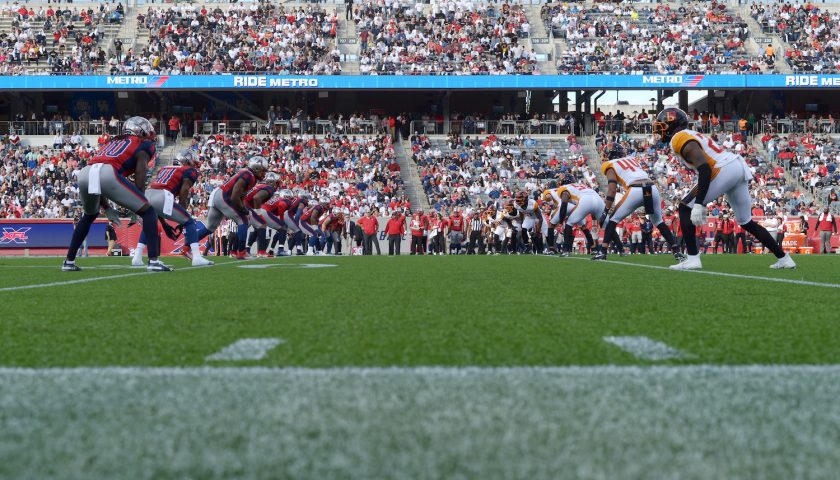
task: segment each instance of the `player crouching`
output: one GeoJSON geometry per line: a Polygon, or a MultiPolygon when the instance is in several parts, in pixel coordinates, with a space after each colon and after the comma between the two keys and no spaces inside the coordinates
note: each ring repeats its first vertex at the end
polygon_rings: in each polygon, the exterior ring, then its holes
{"type": "Polygon", "coordinates": [[[594,243],[590,232],[586,227],[586,217],[590,215],[593,221],[597,221],[599,216],[604,210],[604,201],[596,191],[582,184],[567,184],[555,189],[545,190],[542,196],[543,201],[551,203],[556,207],[552,212],[550,223],[552,228],[565,222],[563,251],[560,256],[570,256],[572,249],[574,237],[573,229],[575,225],[580,226],[586,239],[587,251],[590,251],[594,243]]]}
{"type": "Polygon", "coordinates": [[[89,232],[91,226],[98,216],[101,206],[110,200],[134,212],[142,218],[143,232],[150,239],[148,271],[157,272],[167,272],[172,270],[159,261],[159,236],[157,226],[157,214],[143,193],[149,161],[153,159],[156,152],[154,128],[146,118],[134,116],[126,120],[123,125],[122,134],[114,137],[100,149],[78,176],[78,186],[85,213],[75,227],[66,258],[62,266],[62,271],[81,271],[75,263],[76,254],[89,232]],[[128,180],[130,175],[134,175],[134,183],[128,180]]]}
{"type": "Polygon", "coordinates": [[[679,260],[684,260],[684,255],[679,253],[676,238],[663,220],[660,194],[658,188],[635,159],[626,155],[625,149],[616,143],[612,143],[608,148],[602,168],[602,172],[606,176],[608,183],[605,206],[604,210],[599,220],[599,224],[604,230],[603,240],[599,250],[593,255],[592,260],[606,260],[608,247],[611,241],[615,239],[617,245],[621,248],[621,241],[616,234],[617,224],[640,207],[644,207],[645,212],[661,234],[670,247],[673,254],[679,260]],[[610,214],[618,189],[619,183],[624,188],[624,195],[615,207],[614,211],[610,214]]]}
{"type": "Polygon", "coordinates": [[[249,222],[249,212],[244,203],[245,194],[256,185],[258,179],[262,179],[266,173],[268,164],[267,160],[260,156],[254,156],[249,159],[248,166],[242,169],[211,193],[209,198],[207,219],[204,226],[198,232],[198,238],[199,242],[215,230],[219,225],[224,217],[234,221],[237,226],[237,244],[233,254],[234,258],[241,260],[251,259],[246,253],[246,245],[249,222]]]}
{"type": "Polygon", "coordinates": [[[667,108],[658,114],[653,128],[654,134],[658,134],[662,142],[668,142],[673,151],[686,167],[697,172],[698,182],[679,205],[679,217],[688,255],[684,261],[669,268],[680,270],[697,270],[702,268],[695,228],[704,225],[706,221],[708,200],[725,195],[734,212],[737,223],[746,231],[755,236],[763,245],[774,253],[778,260],[769,268],[778,269],[791,269],[796,267],[794,261],[780,246],[764,227],[753,221],[751,209],[752,201],[749,190],[749,183],[753,177],[748,165],[741,156],[723,149],[711,139],[698,132],[688,129],[688,116],[679,108],[667,108]]]}
{"type": "MultiPolygon", "coordinates": [[[[186,243],[182,248],[185,252],[188,247],[191,253],[188,257],[192,262],[192,266],[212,266],[213,262],[201,257],[197,234],[196,222],[186,209],[190,196],[190,190],[198,178],[199,161],[195,153],[190,150],[186,150],[176,155],[175,160],[175,165],[161,168],[145,193],[150,203],[154,208],[165,230],[170,227],[163,221],[169,220],[174,222],[178,225],[178,229],[183,230],[186,243]]],[[[132,266],[143,266],[142,258],[147,242],[147,236],[142,232],[132,259],[132,266]]],[[[176,238],[177,234],[167,233],[176,238]]]]}

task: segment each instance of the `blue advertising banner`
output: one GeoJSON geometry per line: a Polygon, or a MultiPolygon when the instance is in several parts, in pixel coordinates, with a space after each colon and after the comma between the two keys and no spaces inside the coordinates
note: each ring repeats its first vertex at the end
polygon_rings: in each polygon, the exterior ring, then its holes
{"type": "MultiPolygon", "coordinates": [[[[5,248],[12,249],[39,248],[67,248],[70,243],[74,227],[73,221],[36,221],[24,219],[0,220],[0,251],[5,248]]],[[[107,247],[105,236],[107,222],[97,222],[92,225],[87,240],[89,248],[107,247]]]]}
{"type": "Polygon", "coordinates": [[[808,89],[840,88],[840,75],[615,75],[591,74],[584,75],[404,76],[310,76],[240,75],[111,76],[0,76],[0,90],[100,90],[124,91],[131,90],[308,90],[485,90],[576,89],[580,90],[625,89],[647,90],[656,89],[808,89]]]}

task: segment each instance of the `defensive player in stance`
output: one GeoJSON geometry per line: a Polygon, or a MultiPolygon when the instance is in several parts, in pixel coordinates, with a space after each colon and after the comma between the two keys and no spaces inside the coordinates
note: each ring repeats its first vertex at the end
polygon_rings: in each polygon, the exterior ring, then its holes
{"type": "Polygon", "coordinates": [[[275,247],[275,242],[279,242],[279,247],[275,256],[289,256],[290,252],[284,249],[288,229],[292,227],[288,226],[295,224],[289,215],[290,211],[293,216],[301,202],[301,197],[292,197],[291,191],[286,190],[275,192],[272,197],[262,204],[262,208],[267,226],[277,231],[272,241],[271,249],[275,247]]]}
{"type": "Polygon", "coordinates": [[[263,181],[254,186],[245,196],[244,203],[249,212],[249,219],[250,225],[254,227],[251,238],[246,243],[249,249],[255,240],[258,244],[258,255],[263,256],[267,256],[266,252],[268,241],[265,237],[267,222],[263,205],[276,193],[279,176],[272,172],[268,172],[263,181]]]}
{"type": "Polygon", "coordinates": [[[124,122],[121,134],[114,137],[100,149],[78,176],[78,186],[84,210],[84,214],[76,225],[65,261],[62,266],[62,271],[77,271],[82,270],[74,263],[77,252],[87,236],[91,226],[98,216],[101,205],[107,205],[108,199],[134,212],[142,218],[143,232],[150,241],[148,271],[157,272],[172,271],[169,267],[159,261],[159,237],[157,223],[157,214],[143,193],[149,161],[155,157],[155,130],[149,121],[142,117],[132,117],[124,122]],[[127,177],[134,174],[134,182],[129,181],[127,177]]]}
{"type": "Polygon", "coordinates": [[[596,191],[584,185],[578,184],[567,184],[555,189],[545,190],[542,197],[543,201],[553,203],[555,207],[550,218],[550,223],[552,228],[565,221],[563,251],[560,256],[569,256],[572,250],[573,242],[573,226],[579,225],[584,234],[587,244],[587,251],[591,250],[594,242],[591,234],[586,227],[586,217],[591,216],[593,221],[597,221],[604,209],[604,201],[596,191]]]}
{"type": "Polygon", "coordinates": [[[308,206],[304,208],[298,222],[298,226],[303,233],[309,236],[307,255],[320,255],[323,247],[321,240],[322,236],[322,232],[319,223],[321,216],[328,211],[330,206],[328,201],[321,201],[308,206]]]}
{"type": "MultiPolygon", "coordinates": [[[[173,221],[183,230],[185,241],[182,251],[192,262],[192,266],[207,266],[214,264],[201,256],[197,236],[196,222],[186,209],[189,201],[190,189],[199,178],[199,162],[195,153],[190,150],[186,150],[175,155],[175,165],[161,168],[145,193],[148,200],[157,213],[160,219],[173,221]]],[[[148,241],[144,230],[141,234],[132,259],[132,266],[143,266],[142,257],[148,241]]]]}
{"type": "Polygon", "coordinates": [[[654,134],[658,134],[662,142],[667,142],[686,167],[696,171],[698,180],[695,186],[679,205],[679,217],[688,255],[686,259],[670,268],[680,270],[696,270],[702,268],[695,228],[706,224],[707,203],[725,194],[739,224],[748,232],[756,237],[763,245],[774,253],[778,260],[770,267],[774,269],[791,269],[797,267],[793,260],[763,227],[752,220],[752,199],[749,192],[749,183],[753,176],[745,160],[739,155],[726,151],[709,138],[698,132],[688,129],[688,116],[679,108],[667,108],[657,115],[653,128],[654,134]]]}
{"type": "MultiPolygon", "coordinates": [[[[635,159],[627,156],[623,147],[619,144],[613,143],[608,147],[602,167],[602,171],[608,180],[605,207],[598,224],[604,228],[603,240],[599,249],[593,256],[592,260],[606,260],[608,247],[616,232],[616,225],[640,207],[644,207],[645,212],[661,234],[678,260],[683,260],[684,256],[678,250],[675,239],[671,231],[663,220],[660,194],[657,187],[635,159]],[[624,191],[622,199],[615,206],[614,210],[610,216],[619,184],[624,191]]],[[[615,238],[617,245],[621,245],[620,238],[615,238]]]]}
{"type": "Polygon", "coordinates": [[[206,224],[198,232],[198,240],[200,241],[214,231],[221,222],[222,218],[232,219],[238,227],[237,232],[237,244],[232,255],[237,259],[242,260],[250,258],[246,253],[246,245],[250,214],[244,203],[245,194],[256,185],[258,180],[263,178],[267,169],[267,160],[260,156],[254,156],[249,159],[248,166],[242,169],[211,193],[208,203],[208,212],[206,224]]]}

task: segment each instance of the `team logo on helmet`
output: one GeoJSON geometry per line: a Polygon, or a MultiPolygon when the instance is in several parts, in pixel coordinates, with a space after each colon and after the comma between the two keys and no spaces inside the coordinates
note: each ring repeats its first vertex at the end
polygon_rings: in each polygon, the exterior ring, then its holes
{"type": "Polygon", "coordinates": [[[175,163],[179,165],[186,166],[191,166],[196,167],[200,164],[199,159],[197,155],[194,151],[188,149],[177,153],[174,159],[175,163]]]}
{"type": "Polygon", "coordinates": [[[678,132],[687,128],[689,124],[688,116],[685,112],[678,108],[671,107],[665,109],[657,115],[655,122],[653,124],[653,133],[659,136],[662,142],[670,142],[674,135],[678,132]]]}

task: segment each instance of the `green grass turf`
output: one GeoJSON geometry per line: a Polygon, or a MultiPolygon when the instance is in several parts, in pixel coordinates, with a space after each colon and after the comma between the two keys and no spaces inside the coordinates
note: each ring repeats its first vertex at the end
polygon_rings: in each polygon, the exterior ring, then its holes
{"type": "MultiPolygon", "coordinates": [[[[541,256],[453,257],[295,257],[177,271],[171,274],[144,274],[142,270],[100,268],[75,274],[60,272],[58,259],[0,259],[0,288],[110,275],[138,274],[97,282],[0,292],[0,366],[43,367],[96,366],[205,366],[205,357],[242,338],[280,337],[286,341],[261,360],[231,363],[237,365],[329,367],[340,366],[491,366],[649,364],[601,340],[605,336],[646,336],[691,354],[690,358],[665,362],[673,364],[840,364],[840,289],[713,276],[541,256]],[[306,263],[328,263],[337,267],[312,269],[289,267],[306,263]],[[264,269],[240,268],[262,264],[284,265],[264,269]]],[[[704,267],[711,271],[840,284],[840,257],[798,256],[798,271],[770,271],[771,256],[705,256],[704,267]]],[[[666,256],[638,256],[620,260],[663,266],[674,262],[666,256]]],[[[80,266],[127,265],[128,259],[79,259],[80,266]]],[[[174,259],[176,267],[186,267],[186,260],[174,259]]]]}

